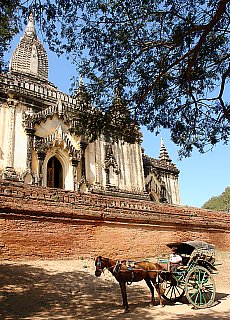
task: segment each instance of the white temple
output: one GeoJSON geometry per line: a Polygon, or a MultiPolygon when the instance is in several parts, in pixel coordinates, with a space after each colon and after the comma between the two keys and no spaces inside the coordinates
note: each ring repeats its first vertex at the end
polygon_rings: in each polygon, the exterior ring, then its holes
{"type": "Polygon", "coordinates": [[[157,202],[165,202],[173,204],[180,204],[180,197],[178,183],[179,171],[172,162],[162,140],[159,159],[154,159],[143,154],[140,142],[132,144],[121,141],[114,143],[102,136],[94,142],[90,143],[84,138],[76,135],[74,129],[76,122],[73,115],[79,113],[81,109],[87,107],[84,97],[85,88],[81,79],[75,95],[71,96],[59,91],[53,84],[48,81],[48,60],[46,51],[37,37],[33,17],[30,15],[28,24],[22,37],[12,56],[8,73],[1,74],[0,79],[0,178],[8,180],[20,181],[31,184],[54,188],[60,188],[82,192],[89,192],[118,195],[144,199],[149,198],[157,202]]]}

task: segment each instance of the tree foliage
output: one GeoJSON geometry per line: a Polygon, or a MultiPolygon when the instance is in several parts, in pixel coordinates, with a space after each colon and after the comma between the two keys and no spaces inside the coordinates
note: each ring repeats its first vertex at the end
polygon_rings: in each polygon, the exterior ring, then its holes
{"type": "Polygon", "coordinates": [[[212,197],[211,199],[204,203],[203,207],[201,208],[214,210],[221,211],[230,212],[230,187],[227,187],[223,193],[219,196],[212,197]]]}
{"type": "Polygon", "coordinates": [[[118,88],[122,98],[123,104],[128,112],[124,113],[127,117],[121,116],[116,127],[118,135],[123,133],[129,123],[128,116],[137,124],[146,126],[149,130],[158,133],[161,128],[167,128],[171,130],[171,137],[174,142],[181,147],[181,155],[189,156],[194,146],[202,153],[220,141],[228,144],[230,131],[230,109],[229,94],[230,56],[229,48],[230,32],[230,0],[134,0],[130,1],[120,0],[68,0],[44,1],[34,0],[26,2],[28,10],[32,9],[45,35],[51,49],[59,54],[66,53],[74,60],[78,70],[85,79],[89,96],[95,108],[95,112],[90,114],[93,121],[87,126],[87,130],[99,134],[109,125],[110,117],[106,116],[111,107],[114,100],[114,91],[118,88]],[[99,117],[104,117],[103,121],[99,121],[99,117]]]}
{"type": "Polygon", "coordinates": [[[11,39],[12,41],[13,36],[19,32],[21,24],[20,23],[20,17],[18,14],[18,9],[20,6],[20,1],[18,0],[14,0],[10,1],[6,0],[0,0],[0,71],[5,68],[4,59],[4,53],[9,47],[11,39]]]}

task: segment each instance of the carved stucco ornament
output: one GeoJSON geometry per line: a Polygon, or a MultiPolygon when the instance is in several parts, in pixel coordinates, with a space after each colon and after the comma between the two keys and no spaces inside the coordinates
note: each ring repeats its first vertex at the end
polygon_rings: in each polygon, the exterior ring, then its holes
{"type": "Polygon", "coordinates": [[[120,170],[116,161],[113,153],[111,144],[107,144],[109,145],[106,145],[106,155],[104,163],[105,169],[106,170],[107,170],[111,167],[113,167],[114,173],[118,175],[120,172],[120,170]]]}

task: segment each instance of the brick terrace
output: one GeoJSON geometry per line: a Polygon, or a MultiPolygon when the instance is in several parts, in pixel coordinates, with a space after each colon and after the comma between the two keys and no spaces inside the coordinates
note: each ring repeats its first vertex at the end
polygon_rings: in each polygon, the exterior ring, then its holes
{"type": "Polygon", "coordinates": [[[70,191],[32,186],[25,184],[0,180],[0,239],[1,259],[62,259],[95,256],[100,254],[116,258],[132,258],[151,257],[163,252],[167,252],[166,243],[170,242],[200,239],[215,244],[219,250],[230,250],[230,214],[189,207],[155,203],[150,201],[94,194],[81,194],[70,191]]]}

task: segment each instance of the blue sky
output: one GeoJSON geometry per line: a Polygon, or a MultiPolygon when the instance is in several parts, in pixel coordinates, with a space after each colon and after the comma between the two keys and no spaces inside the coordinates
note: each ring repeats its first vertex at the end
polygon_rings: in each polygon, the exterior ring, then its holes
{"type": "MultiPolygon", "coordinates": [[[[204,154],[200,154],[195,150],[190,158],[186,158],[180,161],[178,159],[178,153],[179,148],[170,140],[170,135],[169,131],[164,130],[157,136],[143,128],[142,127],[143,141],[142,145],[145,150],[145,153],[154,158],[158,158],[159,154],[161,137],[163,138],[165,145],[172,160],[180,171],[179,179],[179,183],[181,199],[181,204],[196,207],[200,207],[213,196],[217,196],[221,194],[227,186],[230,186],[230,170],[229,166],[230,162],[230,146],[228,145],[219,144],[211,151],[204,154]]],[[[49,80],[55,84],[61,91],[68,93],[70,86],[72,77],[76,76],[74,68],[70,60],[66,60],[63,55],[60,59],[53,53],[48,50],[46,45],[44,45],[48,53],[49,65],[49,80]]],[[[19,41],[20,36],[16,36],[11,45],[11,49],[6,55],[6,59],[10,59],[12,53],[19,41]]],[[[40,41],[42,37],[39,35],[40,41]]]]}

